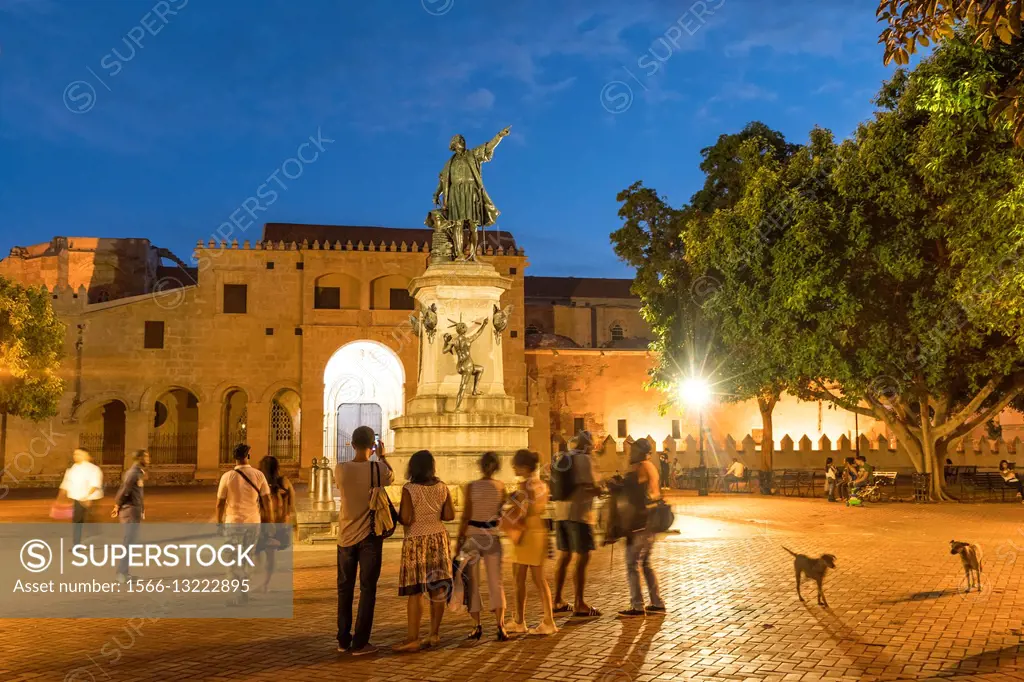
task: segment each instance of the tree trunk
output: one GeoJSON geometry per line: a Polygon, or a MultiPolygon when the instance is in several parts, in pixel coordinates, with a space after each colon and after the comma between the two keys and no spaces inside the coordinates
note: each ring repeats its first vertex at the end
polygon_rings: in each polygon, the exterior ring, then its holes
{"type": "Polygon", "coordinates": [[[761,459],[761,494],[771,494],[772,482],[773,460],[774,445],[772,416],[774,408],[778,400],[778,394],[766,397],[759,396],[757,400],[762,422],[761,459]]]}

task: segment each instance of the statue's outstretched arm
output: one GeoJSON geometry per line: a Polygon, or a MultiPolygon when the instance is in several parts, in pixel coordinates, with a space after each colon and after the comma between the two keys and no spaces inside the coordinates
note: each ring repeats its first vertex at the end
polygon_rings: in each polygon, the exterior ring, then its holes
{"type": "Polygon", "coordinates": [[[469,339],[471,343],[477,339],[483,332],[486,327],[488,322],[488,318],[483,318],[478,329],[469,339]]]}
{"type": "Polygon", "coordinates": [[[510,133],[510,126],[504,129],[497,134],[489,141],[477,147],[473,150],[474,154],[482,161],[488,161],[492,158],[494,150],[503,138],[510,133]]]}

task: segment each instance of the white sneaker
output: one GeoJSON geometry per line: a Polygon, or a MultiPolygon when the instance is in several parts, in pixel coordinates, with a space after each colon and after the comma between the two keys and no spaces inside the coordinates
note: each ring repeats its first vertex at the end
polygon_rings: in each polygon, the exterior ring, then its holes
{"type": "Polygon", "coordinates": [[[545,624],[544,623],[529,629],[526,634],[534,636],[551,635],[558,633],[558,628],[553,624],[545,624]]]}
{"type": "Polygon", "coordinates": [[[507,633],[512,634],[524,634],[528,632],[528,628],[525,626],[525,622],[516,622],[514,621],[510,624],[506,624],[505,629],[507,633]]]}

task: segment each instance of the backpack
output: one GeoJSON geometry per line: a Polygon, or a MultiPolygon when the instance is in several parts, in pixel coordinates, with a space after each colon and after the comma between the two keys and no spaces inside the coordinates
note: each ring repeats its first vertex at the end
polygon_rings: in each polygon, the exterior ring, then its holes
{"type": "Polygon", "coordinates": [[[549,484],[551,501],[566,501],[570,499],[575,488],[575,484],[572,469],[574,451],[560,453],[554,462],[551,470],[549,484]]]}

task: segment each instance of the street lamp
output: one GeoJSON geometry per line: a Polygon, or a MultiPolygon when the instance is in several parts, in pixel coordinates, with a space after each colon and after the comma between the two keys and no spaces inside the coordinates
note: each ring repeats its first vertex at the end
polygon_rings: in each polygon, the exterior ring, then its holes
{"type": "Polygon", "coordinates": [[[699,377],[689,377],[681,382],[679,386],[679,396],[682,402],[698,410],[699,418],[699,456],[698,479],[698,496],[708,496],[708,478],[704,455],[704,443],[703,412],[704,406],[710,401],[711,390],[707,380],[699,377]]]}

